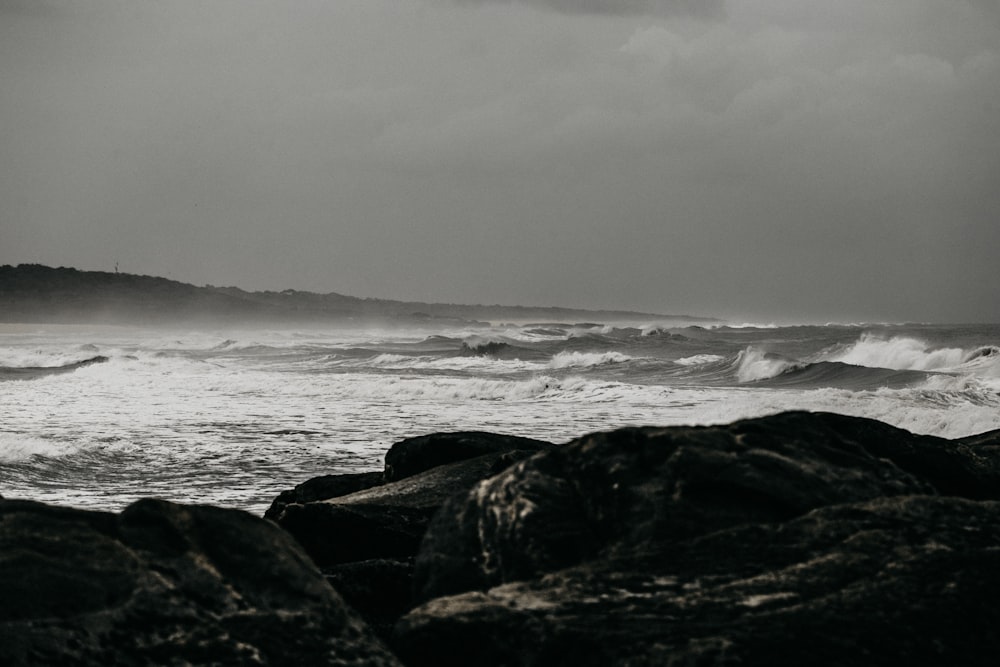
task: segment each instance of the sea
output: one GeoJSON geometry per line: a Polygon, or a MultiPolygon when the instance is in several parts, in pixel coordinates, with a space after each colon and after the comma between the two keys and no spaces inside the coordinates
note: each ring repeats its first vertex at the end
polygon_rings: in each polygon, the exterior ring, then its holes
{"type": "Polygon", "coordinates": [[[318,475],[380,470],[388,446],[404,438],[438,432],[475,430],[520,435],[562,444],[587,433],[637,425],[708,425],[791,410],[828,411],[877,419],[918,433],[957,438],[1000,428],[1000,325],[842,324],[791,326],[650,321],[602,323],[529,322],[388,326],[348,326],[199,330],[48,324],[0,324],[0,495],[75,507],[116,511],[142,497],[158,497],[181,503],[205,503],[262,513],[279,492],[318,475]]]}

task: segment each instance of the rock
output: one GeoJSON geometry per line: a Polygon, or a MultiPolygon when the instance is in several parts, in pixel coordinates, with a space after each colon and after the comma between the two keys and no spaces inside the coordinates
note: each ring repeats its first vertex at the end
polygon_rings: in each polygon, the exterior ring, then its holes
{"type": "Polygon", "coordinates": [[[265,518],[276,519],[288,504],[300,504],[339,497],[380,485],[384,482],[382,472],[366,472],[362,473],[327,475],[310,479],[289,490],[283,491],[273,502],[265,513],[265,518]]]}
{"type": "Polygon", "coordinates": [[[334,565],[323,569],[327,580],[348,604],[352,606],[379,637],[388,640],[395,622],[412,607],[411,598],[413,558],[400,560],[378,559],[334,565]]]}
{"type": "Polygon", "coordinates": [[[739,665],[743,666],[854,665],[994,665],[1000,646],[1000,604],[1000,503],[933,496],[898,496],[823,508],[785,522],[746,523],[665,544],[658,551],[595,560],[533,579],[431,601],[407,614],[397,625],[393,646],[407,665],[505,665],[557,667],[563,665],[739,665]]]}
{"type": "Polygon", "coordinates": [[[487,454],[517,450],[528,451],[539,451],[552,449],[556,446],[551,443],[522,437],[481,432],[457,432],[455,433],[440,433],[410,438],[394,444],[385,455],[385,470],[384,475],[387,482],[396,481],[442,465],[487,454]]]}
{"type": "Polygon", "coordinates": [[[278,524],[296,539],[316,563],[322,567],[351,562],[382,558],[404,559],[414,556],[431,517],[436,508],[416,508],[385,505],[353,505],[323,501],[302,505],[288,505],[277,520],[278,524]]]}
{"type": "Polygon", "coordinates": [[[415,563],[415,597],[425,602],[397,622],[391,644],[408,665],[801,665],[994,664],[1000,643],[994,629],[1000,621],[1000,466],[1000,454],[990,434],[957,441],[915,435],[872,420],[799,412],[737,422],[727,426],[625,429],[592,435],[522,461],[447,502],[431,523],[415,563]]]}
{"type": "Polygon", "coordinates": [[[1000,448],[1000,431],[954,440],[913,434],[877,421],[829,414],[823,416],[841,438],[860,443],[875,456],[889,460],[898,467],[929,482],[941,494],[976,499],[1000,500],[1000,448]]]}
{"type": "Polygon", "coordinates": [[[396,665],[400,664],[330,586],[294,540],[272,523],[239,511],[145,500],[132,504],[119,515],[55,507],[28,501],[0,501],[0,665],[296,664],[337,665],[396,665]]]}
{"type": "Polygon", "coordinates": [[[986,432],[961,438],[955,442],[979,448],[984,447],[1000,447],[1000,428],[986,432]]]}
{"type": "Polygon", "coordinates": [[[358,609],[364,619],[383,637],[387,636],[395,620],[413,606],[412,579],[413,561],[431,519],[448,497],[457,494],[462,495],[479,481],[505,468],[518,458],[532,455],[531,451],[494,453],[438,467],[399,481],[323,501],[287,505],[275,521],[298,541],[322,568],[332,585],[358,609]]]}
{"type": "Polygon", "coordinates": [[[414,557],[430,519],[449,496],[467,491],[477,482],[542,449],[553,449],[555,445],[531,439],[485,433],[442,433],[408,439],[393,445],[386,455],[385,483],[380,485],[372,472],[363,476],[330,476],[314,479],[280,495],[266,514],[295,537],[319,565],[324,566],[383,558],[402,559],[414,557]],[[304,502],[289,502],[298,498],[304,502]]]}
{"type": "Polygon", "coordinates": [[[485,434],[439,434],[397,443],[386,459],[401,462],[395,469],[387,462],[387,474],[392,471],[393,481],[345,494],[341,493],[345,486],[359,481],[365,485],[374,478],[344,480],[340,475],[312,480],[277,498],[267,515],[293,536],[322,568],[335,588],[349,599],[376,631],[386,636],[395,620],[412,606],[411,588],[413,561],[430,519],[450,496],[466,493],[474,484],[551,445],[527,439],[485,434]],[[328,495],[333,487],[337,496],[308,502],[310,495],[328,495]],[[287,503],[297,497],[307,502],[287,503]],[[521,445],[527,449],[509,449],[521,445]]]}
{"type": "Polygon", "coordinates": [[[966,486],[979,492],[986,485],[974,473],[977,466],[966,463],[958,449],[940,456],[934,446],[946,446],[949,441],[920,437],[874,421],[828,414],[790,413],[713,427],[633,428],[589,435],[560,448],[534,456],[481,483],[464,497],[451,499],[432,523],[415,564],[415,590],[419,601],[470,590],[483,590],[507,582],[532,578],[588,560],[660,549],[659,545],[747,523],[786,521],[819,507],[887,496],[936,493],[935,486],[886,457],[902,459],[906,468],[932,476],[942,487],[966,486]],[[919,457],[925,452],[938,469],[919,457]]]}
{"type": "Polygon", "coordinates": [[[299,541],[316,563],[323,567],[344,563],[382,558],[405,559],[415,555],[430,520],[448,497],[467,491],[478,482],[494,473],[498,462],[509,462],[509,452],[488,454],[437,467],[404,479],[336,498],[303,504],[288,505],[276,519],[277,523],[299,541]]]}

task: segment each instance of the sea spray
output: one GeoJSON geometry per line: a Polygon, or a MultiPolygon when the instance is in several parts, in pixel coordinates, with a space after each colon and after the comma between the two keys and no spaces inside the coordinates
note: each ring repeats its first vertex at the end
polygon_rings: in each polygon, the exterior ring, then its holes
{"type": "Polygon", "coordinates": [[[598,326],[549,323],[519,327],[423,326],[411,329],[166,331],[124,328],[0,332],[0,358],[24,367],[73,363],[102,354],[109,361],[25,381],[0,381],[4,420],[0,427],[0,494],[103,509],[118,509],[136,497],[152,496],[262,510],[278,491],[320,474],[379,469],[385,450],[398,439],[440,431],[485,430],[563,443],[591,431],[638,425],[713,424],[794,409],[831,411],[879,419],[918,432],[955,438],[1000,427],[1000,327],[892,326],[714,327],[653,327],[646,323],[617,323],[598,326]],[[468,354],[477,341],[504,343],[468,354]]]}

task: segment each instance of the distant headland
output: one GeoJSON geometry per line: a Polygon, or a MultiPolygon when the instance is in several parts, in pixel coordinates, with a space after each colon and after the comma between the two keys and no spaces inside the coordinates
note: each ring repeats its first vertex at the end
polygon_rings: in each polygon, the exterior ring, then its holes
{"type": "Polygon", "coordinates": [[[619,310],[593,310],[552,307],[481,305],[412,302],[356,297],[333,293],[321,294],[296,290],[249,292],[236,287],[197,286],[160,277],[113,272],[87,271],[64,267],[54,268],[38,264],[0,265],[0,322],[45,323],[164,324],[214,323],[219,324],[292,324],[357,323],[440,324],[531,320],[570,322],[578,321],[675,320],[690,322],[716,322],[714,318],[679,315],[669,315],[619,310]]]}

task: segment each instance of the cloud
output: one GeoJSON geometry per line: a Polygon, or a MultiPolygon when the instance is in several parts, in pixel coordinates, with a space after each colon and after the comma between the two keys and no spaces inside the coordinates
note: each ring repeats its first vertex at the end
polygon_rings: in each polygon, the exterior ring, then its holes
{"type": "Polygon", "coordinates": [[[668,16],[685,16],[706,19],[722,18],[725,10],[725,0],[455,0],[461,4],[507,3],[514,1],[539,8],[567,14],[638,15],[642,14],[668,16]]]}
{"type": "Polygon", "coordinates": [[[126,12],[121,0],[81,3],[42,0],[48,7],[89,7],[69,16],[26,16],[29,0],[0,0],[0,76],[5,80],[0,112],[8,131],[0,134],[0,260],[106,267],[125,256],[148,272],[252,288],[296,287],[399,298],[610,306],[715,313],[810,314],[829,319],[998,319],[996,266],[1000,117],[1000,52],[986,0],[809,3],[793,0],[729,3],[721,21],[722,2],[570,0],[302,0],[293,11],[268,0],[150,3],[126,12]]]}
{"type": "Polygon", "coordinates": [[[59,15],[78,12],[80,8],[78,6],[57,0],[0,0],[0,15],[23,16],[34,16],[38,17],[59,15]]]}

